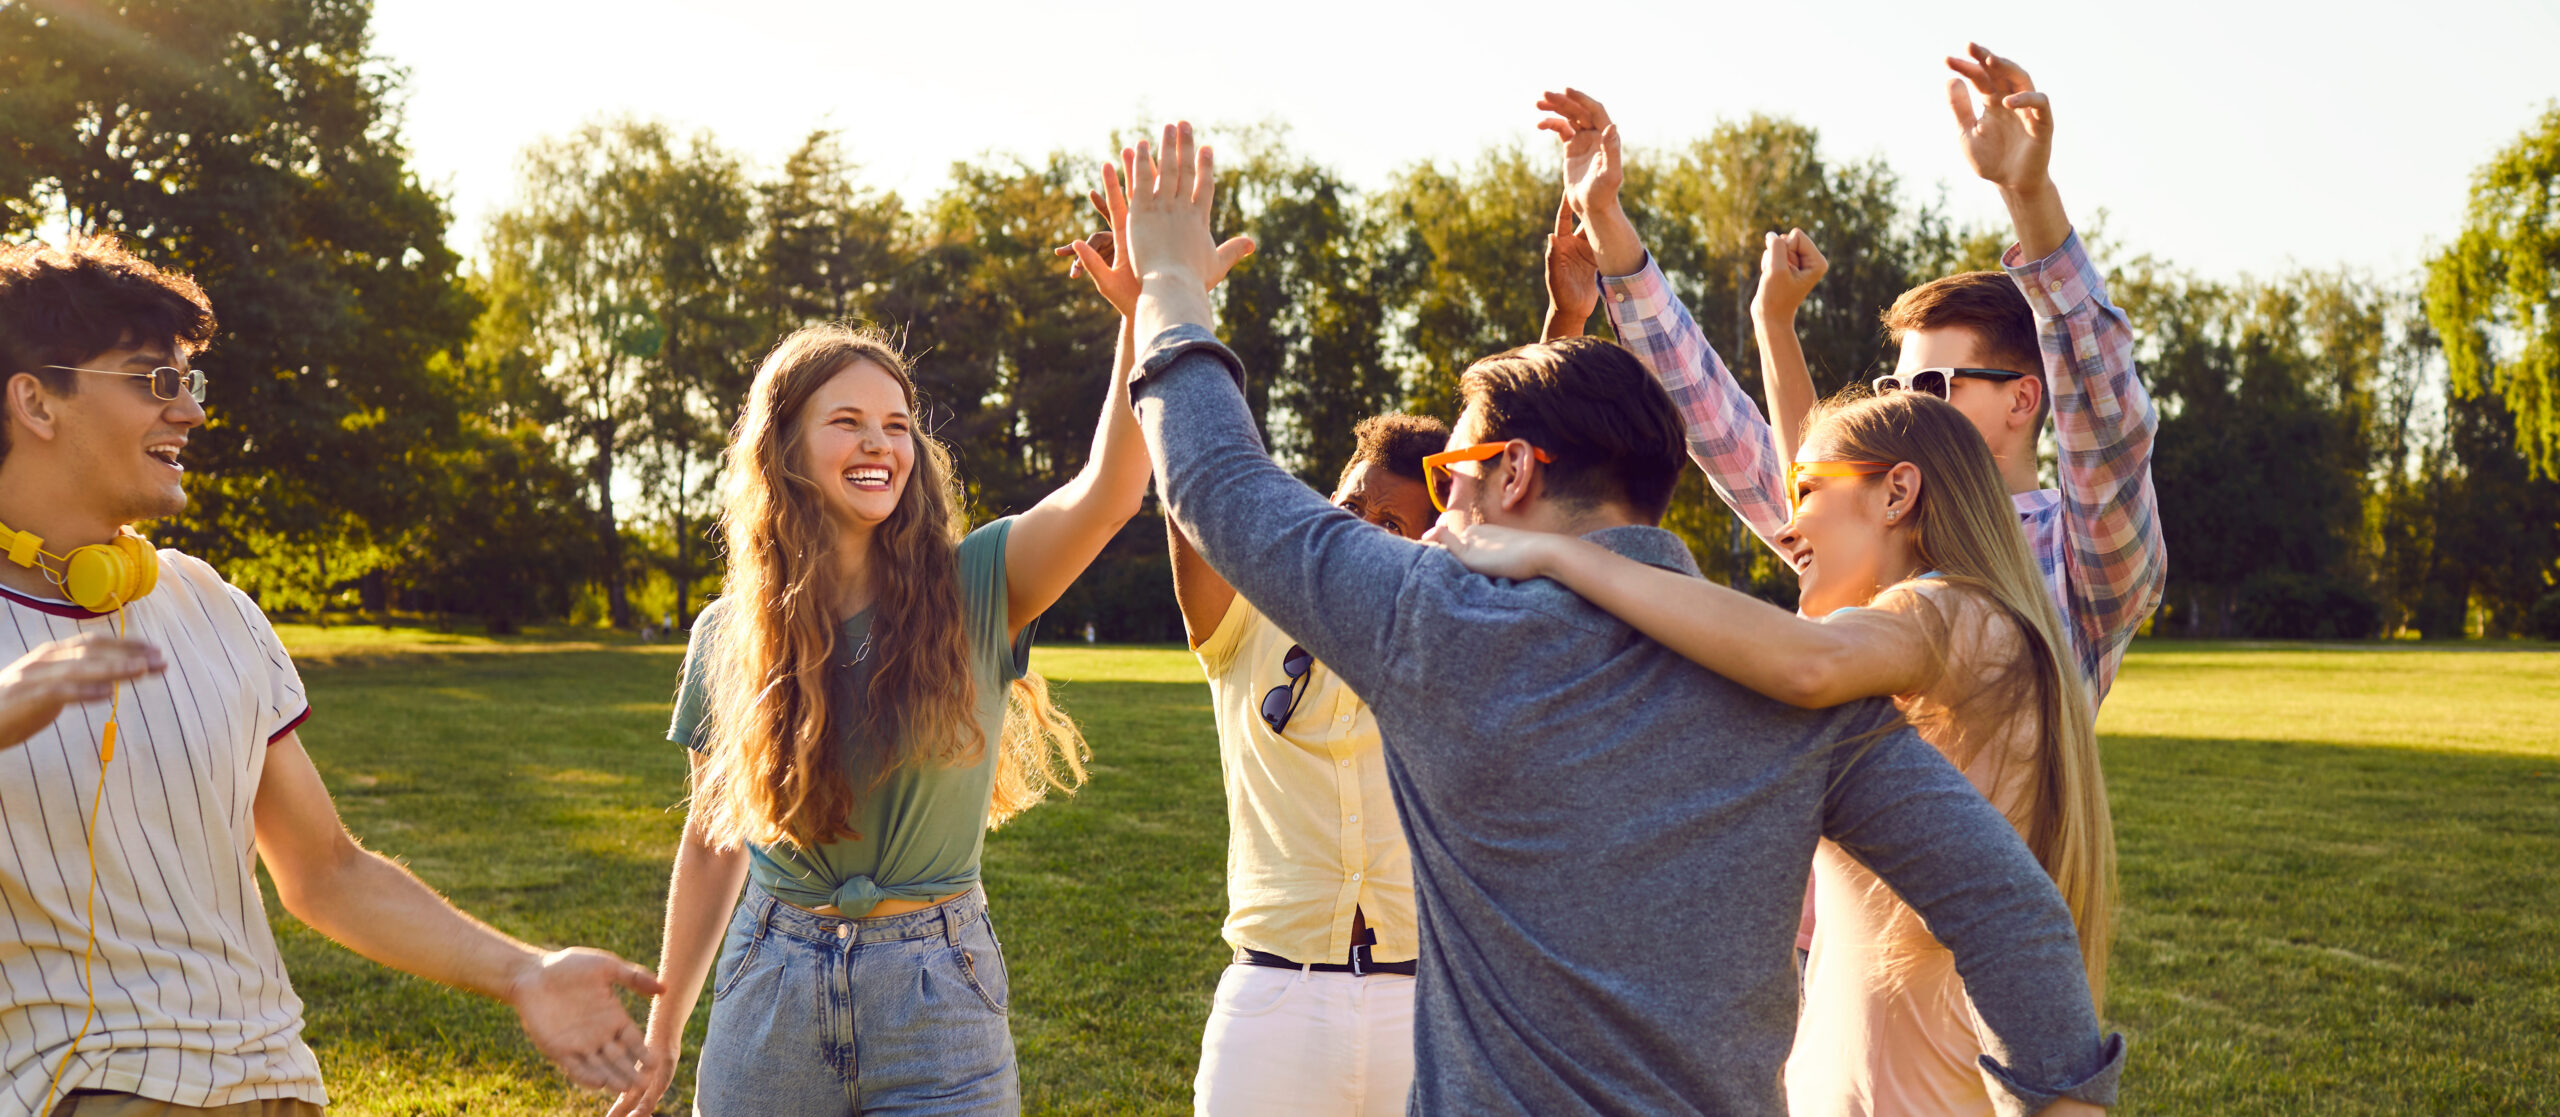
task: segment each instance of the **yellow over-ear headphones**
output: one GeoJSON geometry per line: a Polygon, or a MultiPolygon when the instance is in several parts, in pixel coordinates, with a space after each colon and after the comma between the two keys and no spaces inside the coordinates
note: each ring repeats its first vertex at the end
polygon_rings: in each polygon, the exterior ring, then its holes
{"type": "Polygon", "coordinates": [[[81,608],[98,613],[115,612],[147,595],[155,587],[159,566],[156,552],[145,538],[126,527],[109,543],[76,547],[65,557],[43,550],[43,540],[30,532],[15,531],[0,523],[0,545],[5,545],[6,558],[17,565],[39,569],[64,592],[66,597],[81,608]],[[60,565],[59,571],[41,561],[45,558],[60,565]]]}

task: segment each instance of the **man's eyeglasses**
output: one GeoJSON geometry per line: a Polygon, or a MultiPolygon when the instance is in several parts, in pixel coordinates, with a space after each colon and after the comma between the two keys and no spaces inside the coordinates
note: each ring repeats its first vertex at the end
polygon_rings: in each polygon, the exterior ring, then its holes
{"type": "Polygon", "coordinates": [[[1907,374],[1889,373],[1875,378],[1871,383],[1872,390],[1880,396],[1899,390],[1917,391],[1945,400],[1949,398],[1952,378],[1967,377],[2004,381],[2024,378],[2026,374],[1999,369],[1952,367],[1930,367],[1907,374]]]}
{"type": "Polygon", "coordinates": [[[1293,644],[1284,654],[1281,666],[1288,681],[1267,691],[1260,702],[1259,715],[1275,733],[1283,731],[1311,682],[1313,661],[1311,655],[1301,646],[1293,644]]]}
{"type": "MultiPolygon", "coordinates": [[[[1462,461],[1480,461],[1499,456],[1509,447],[1509,440],[1486,442],[1460,449],[1445,451],[1425,456],[1422,461],[1427,487],[1436,510],[1445,511],[1452,482],[1450,464],[1462,461]]],[[[1536,460],[1542,463],[1552,463],[1551,455],[1532,446],[1531,450],[1536,460]]]]}
{"type": "Polygon", "coordinates": [[[69,366],[47,365],[47,369],[82,372],[114,376],[148,378],[153,397],[166,401],[175,401],[184,393],[200,404],[206,400],[209,380],[201,369],[183,370],[167,367],[157,368],[147,373],[81,368],[69,366]]]}
{"type": "Polygon", "coordinates": [[[1799,506],[1798,487],[1800,479],[1806,477],[1846,477],[1871,475],[1886,472],[1893,468],[1892,464],[1868,461],[1813,461],[1789,463],[1786,470],[1786,494],[1791,513],[1799,506]]]}

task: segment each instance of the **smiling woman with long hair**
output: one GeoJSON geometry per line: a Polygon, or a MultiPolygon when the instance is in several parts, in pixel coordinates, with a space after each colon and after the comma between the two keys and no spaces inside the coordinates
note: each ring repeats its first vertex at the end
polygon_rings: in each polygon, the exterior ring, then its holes
{"type": "MultiPolygon", "coordinates": [[[[1915,393],[1833,400],[1811,416],[1791,479],[1796,512],[1777,541],[1801,579],[1801,616],[1721,585],[1628,560],[1582,540],[1480,526],[1437,528],[1433,536],[1476,572],[1516,579],[1551,577],[1674,650],[1730,679],[1787,703],[1813,709],[1867,696],[1891,696],[1924,738],[1947,755],[2010,821],[2054,880],[2071,914],[2094,1003],[2102,1003],[2115,893],[2115,846],[2093,729],[2093,702],[1987,447],[1969,421],[1949,404],[1915,393]]],[[[1981,1034],[1950,954],[1880,879],[1826,839],[1813,861],[1815,925],[1797,1041],[1786,1069],[1791,1114],[1992,1113],[1981,1034]]]]}
{"type": "Polygon", "coordinates": [[[614,1115],[652,1112],[673,1074],[686,1022],[708,976],[714,1002],[697,1081],[697,1111],[717,1114],[984,1113],[1018,1109],[1006,969],[978,876],[984,833],[1046,794],[1082,782],[1084,742],[1028,668],[1028,629],[1138,509],[1150,469],[1120,378],[1113,379],[1090,458],[1080,475],[1026,512],[966,531],[964,499],[948,448],[920,429],[922,407],[904,357],[878,332],[819,324],[785,337],[759,368],[727,451],[723,516],[730,565],[724,593],[695,623],[670,738],[693,750],[693,797],[673,873],[661,963],[669,987],[651,1013],[649,1080],[616,1100],[614,1115]]]}

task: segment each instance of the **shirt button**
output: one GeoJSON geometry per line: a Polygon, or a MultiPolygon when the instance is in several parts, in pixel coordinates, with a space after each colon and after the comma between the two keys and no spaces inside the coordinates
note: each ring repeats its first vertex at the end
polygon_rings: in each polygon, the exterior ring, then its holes
{"type": "Polygon", "coordinates": [[[1622,303],[1626,301],[1628,297],[1624,292],[1613,293],[1612,300],[1616,302],[1622,303]]]}
{"type": "Polygon", "coordinates": [[[1347,821],[1356,823],[1360,817],[1355,814],[1347,816],[1347,821]]]}
{"type": "Polygon", "coordinates": [[[1341,767],[1347,768],[1350,763],[1348,759],[1344,759],[1339,762],[1341,767]]]}
{"type": "Polygon", "coordinates": [[[1353,720],[1353,715],[1347,713],[1340,716],[1338,720],[1343,723],[1348,723],[1353,720]]]}
{"type": "Polygon", "coordinates": [[[2050,284],[2050,290],[2054,293],[2059,294],[2063,292],[2065,285],[2059,281],[2055,281],[2050,284]]]}
{"type": "Polygon", "coordinates": [[[1351,879],[1355,882],[1362,880],[1362,874],[1357,872],[1351,873],[1351,879]]]}

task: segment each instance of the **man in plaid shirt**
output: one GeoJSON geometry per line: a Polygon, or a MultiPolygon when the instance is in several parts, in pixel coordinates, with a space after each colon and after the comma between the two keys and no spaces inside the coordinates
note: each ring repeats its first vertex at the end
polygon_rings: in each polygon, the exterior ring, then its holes
{"type": "MultiPolygon", "coordinates": [[[[2160,602],[2166,567],[2150,467],[2158,416],[2135,370],[2130,322],[2106,297],[2104,278],[2071,225],[2047,172],[2053,130],[2049,102],[2019,66],[1975,44],[1968,59],[1952,59],[1949,93],[1967,158],[1979,175],[1999,186],[2019,239],[2001,257],[2004,271],[1951,275],[1906,292],[1884,316],[1901,349],[1897,373],[1878,384],[1937,393],[1972,418],[1993,452],[2097,699],[2104,699],[2130,638],[2160,602]],[[2059,447],[2059,488],[2043,488],[2037,472],[2037,440],[2049,402],[2059,447]],[[1972,93],[1977,90],[1988,100],[1978,115],[1972,93]]],[[[1606,306],[1620,341],[1659,377],[1683,416],[1690,452],[1721,498],[1772,545],[1791,518],[1782,480],[1798,431],[1786,430],[1783,444],[1716,353],[1640,242],[1617,197],[1622,171],[1617,132],[1596,100],[1570,90],[1542,98],[1539,107],[1555,114],[1540,124],[1566,144],[1566,206],[1583,221],[1578,234],[1563,212],[1549,249],[1549,337],[1579,332],[1594,303],[1606,306]]],[[[1754,301],[1773,403],[1783,415],[1801,416],[1813,404],[1809,378],[1776,374],[1803,364],[1793,331],[1793,311],[1823,266],[1810,241],[1799,231],[1771,239],[1760,298],[1754,301]]]]}

